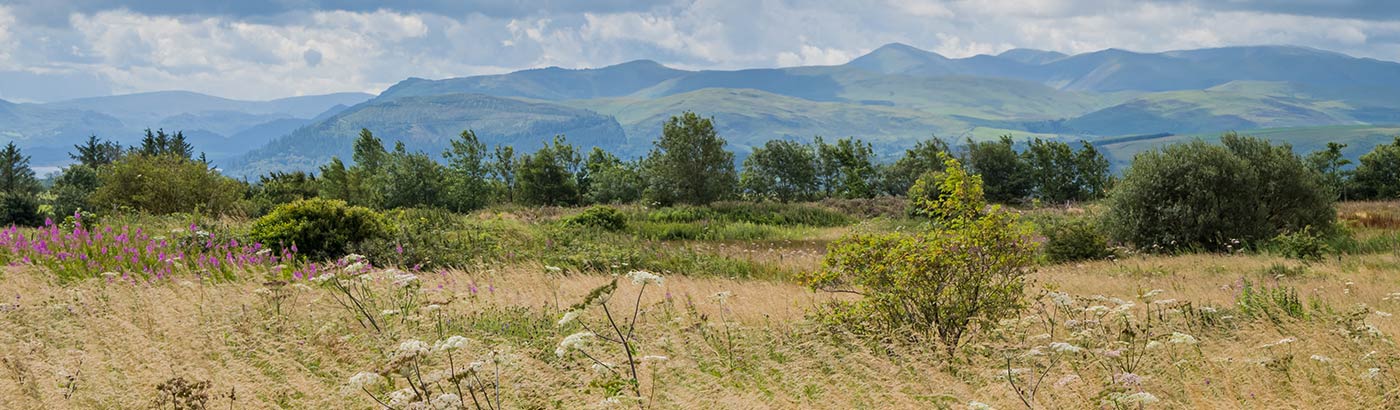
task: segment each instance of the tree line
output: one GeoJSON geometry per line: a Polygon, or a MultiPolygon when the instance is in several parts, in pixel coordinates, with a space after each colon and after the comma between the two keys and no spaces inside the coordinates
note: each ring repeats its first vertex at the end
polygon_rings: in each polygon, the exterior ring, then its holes
{"type": "MultiPolygon", "coordinates": [[[[440,155],[410,151],[400,142],[389,148],[369,130],[362,130],[354,141],[351,161],[333,158],[316,172],[274,172],[247,182],[225,177],[199,155],[180,132],[148,131],[139,145],[127,147],[93,136],[69,154],[77,162],[61,170],[46,190],[13,142],[0,152],[0,223],[30,225],[83,210],[162,213],[189,212],[264,214],[277,205],[305,198],[322,197],[375,208],[433,207],[465,212],[494,204],[561,206],[641,202],[649,205],[704,204],[722,200],[780,201],[784,202],[905,195],[920,177],[942,173],[944,156],[957,158],[966,170],[983,178],[986,199],[1002,203],[1061,203],[1102,199],[1114,183],[1106,157],[1087,141],[1074,144],[1036,138],[1018,143],[1008,136],[988,141],[965,140],[958,148],[935,136],[918,143],[893,161],[880,161],[870,143],[851,136],[830,141],[817,136],[813,141],[773,140],[755,148],[739,167],[712,120],[688,111],[667,120],[648,155],[627,160],[596,146],[584,152],[560,134],[531,152],[520,152],[508,145],[487,146],[470,130],[460,133],[440,155]]],[[[1377,146],[1354,165],[1341,154],[1344,144],[1334,144],[1304,157],[1341,199],[1379,199],[1400,197],[1400,136],[1393,143],[1377,146]]]]}

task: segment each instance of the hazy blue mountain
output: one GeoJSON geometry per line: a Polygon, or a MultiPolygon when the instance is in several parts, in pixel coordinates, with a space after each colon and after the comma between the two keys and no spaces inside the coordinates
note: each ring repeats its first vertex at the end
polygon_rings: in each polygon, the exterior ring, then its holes
{"type": "Polygon", "coordinates": [[[519,150],[534,152],[544,140],[563,133],[574,144],[585,148],[593,146],[615,148],[625,145],[626,136],[615,119],[590,111],[544,102],[534,102],[477,94],[449,94],[442,95],[403,97],[360,104],[313,124],[300,128],[233,162],[227,168],[234,174],[255,175],[278,169],[300,169],[313,170],[336,155],[349,162],[352,142],[362,128],[369,128],[390,147],[400,140],[412,150],[426,152],[436,157],[464,130],[474,130],[480,139],[489,145],[501,144],[514,146],[519,150]]]}
{"type": "Polygon", "coordinates": [[[121,122],[115,118],[94,112],[70,109],[58,109],[36,104],[18,104],[0,100],[0,143],[12,141],[25,150],[26,154],[32,156],[33,165],[43,165],[68,159],[66,153],[71,145],[92,135],[122,127],[121,122]]]}

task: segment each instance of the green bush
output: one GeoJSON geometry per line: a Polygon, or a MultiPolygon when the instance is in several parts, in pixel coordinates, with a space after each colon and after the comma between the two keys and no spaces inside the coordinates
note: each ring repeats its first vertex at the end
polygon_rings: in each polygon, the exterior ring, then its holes
{"type": "Polygon", "coordinates": [[[910,215],[930,218],[940,222],[944,222],[974,216],[982,212],[986,205],[983,189],[983,182],[980,176],[968,173],[957,160],[943,154],[945,169],[941,171],[929,171],[918,179],[908,193],[910,215]]]}
{"type": "Polygon", "coordinates": [[[1112,238],[1145,250],[1200,249],[1214,251],[1228,251],[1308,226],[1331,227],[1335,218],[1331,191],[1322,182],[1322,176],[1306,164],[1287,146],[1273,146],[1262,140],[1227,135],[1222,138],[1226,146],[1213,145],[1200,141],[1176,145],[1138,155],[1110,196],[1105,226],[1112,238]]]}
{"type": "Polygon", "coordinates": [[[1308,262],[1314,262],[1321,261],[1325,255],[1331,251],[1326,239],[1316,233],[1308,226],[1296,232],[1279,234],[1269,242],[1269,250],[1273,253],[1283,257],[1308,262]]]}
{"type": "Polygon", "coordinates": [[[245,186],[240,182],[222,175],[205,163],[174,155],[156,155],[132,154],[102,168],[99,172],[100,184],[87,202],[91,204],[114,208],[128,207],[153,214],[167,214],[181,212],[199,212],[218,214],[236,210],[237,201],[245,194],[245,186]]]}
{"type": "Polygon", "coordinates": [[[0,193],[0,226],[38,226],[44,224],[44,218],[39,212],[40,203],[34,195],[0,193]]]}
{"type": "Polygon", "coordinates": [[[610,231],[617,231],[627,228],[626,217],[620,210],[607,206],[593,206],[580,213],[564,219],[564,223],[570,225],[603,229],[610,231]]]}
{"type": "Polygon", "coordinates": [[[364,241],[386,236],[385,219],[379,214],[367,208],[347,205],[344,201],[315,198],[297,201],[276,207],[268,214],[256,220],[251,228],[250,237],[266,245],[280,248],[295,246],[298,253],[314,258],[333,258],[341,256],[352,246],[364,241]]]}
{"type": "Polygon", "coordinates": [[[385,212],[386,235],[365,240],[352,247],[355,253],[364,255],[377,265],[426,268],[459,267],[503,259],[507,247],[504,243],[510,234],[497,225],[487,222],[475,221],[463,215],[440,209],[403,208],[385,212]]]}
{"type": "Polygon", "coordinates": [[[1065,262],[1104,259],[1114,255],[1109,246],[1107,236],[1100,231],[1097,226],[1090,221],[1082,219],[1052,222],[1044,229],[1045,240],[1044,251],[1047,258],[1050,262],[1065,262]]]}

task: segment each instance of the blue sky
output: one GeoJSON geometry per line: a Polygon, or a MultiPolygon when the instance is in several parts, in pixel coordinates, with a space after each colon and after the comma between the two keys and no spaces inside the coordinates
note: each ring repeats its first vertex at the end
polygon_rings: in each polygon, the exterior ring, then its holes
{"type": "Polygon", "coordinates": [[[259,0],[203,2],[184,0],[0,0],[0,98],[15,101],[42,101],[107,94],[182,89],[241,99],[263,99],[344,91],[376,92],[406,77],[438,78],[497,73],[542,66],[593,67],[646,58],[684,69],[722,69],[842,63],[886,43],[901,42],[956,58],[1023,47],[1075,53],[1111,48],[1153,51],[1237,45],[1278,44],[1300,45],[1391,61],[1400,60],[1400,2],[1345,0],[1149,0],[970,0],[964,1],[908,0],[829,1],[803,0],[598,0],[407,0],[385,3],[362,0],[259,0]]]}

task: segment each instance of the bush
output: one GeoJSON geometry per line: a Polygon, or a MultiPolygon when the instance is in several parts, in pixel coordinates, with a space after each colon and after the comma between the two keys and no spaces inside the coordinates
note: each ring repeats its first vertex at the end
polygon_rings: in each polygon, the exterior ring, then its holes
{"type": "Polygon", "coordinates": [[[1052,222],[1045,228],[1044,233],[1046,240],[1044,247],[1045,255],[1050,262],[1067,262],[1110,258],[1114,254],[1109,246],[1107,236],[1100,231],[1096,225],[1089,221],[1082,219],[1052,222]]]}
{"type": "Polygon", "coordinates": [[[1322,184],[1322,177],[1286,146],[1275,147],[1262,140],[1225,135],[1223,147],[1199,141],[1175,145],[1138,155],[1110,197],[1105,227],[1113,239],[1149,250],[1200,249],[1218,251],[1237,249],[1239,241],[1248,244],[1309,226],[1330,227],[1335,219],[1330,190],[1322,184]]]}
{"type": "Polygon", "coordinates": [[[33,227],[43,224],[44,219],[39,212],[40,203],[34,195],[0,193],[0,226],[22,226],[33,227]]]}
{"type": "Polygon", "coordinates": [[[352,247],[354,252],[366,256],[376,265],[426,268],[459,267],[500,259],[506,246],[502,244],[505,233],[497,227],[448,211],[439,209],[403,208],[385,212],[386,235],[365,240],[352,247]]]}
{"type": "Polygon", "coordinates": [[[930,171],[919,178],[908,193],[910,213],[915,216],[927,217],[942,222],[975,216],[983,211],[986,205],[983,190],[983,182],[980,176],[968,173],[957,160],[943,154],[945,169],[941,171],[930,171]]]}
{"type": "Polygon", "coordinates": [[[568,225],[596,228],[612,231],[618,231],[626,228],[626,217],[622,212],[615,208],[607,206],[593,206],[580,213],[567,218],[563,222],[568,225]]]}
{"type": "MultiPolygon", "coordinates": [[[[860,301],[843,307],[868,318],[861,322],[866,328],[884,332],[888,335],[913,333],[940,341],[951,357],[969,330],[981,323],[991,323],[1014,314],[1022,304],[1024,276],[1031,271],[1035,248],[1028,231],[1015,215],[996,208],[983,212],[980,179],[959,177],[945,179],[946,192],[960,193],[940,197],[933,212],[947,216],[936,231],[916,233],[852,234],[833,243],[823,261],[824,269],[806,279],[811,287],[823,289],[851,288],[865,296],[860,301]]],[[[958,175],[957,161],[945,161],[947,175],[958,175]]]]}
{"type": "Polygon", "coordinates": [[[297,201],[276,207],[268,214],[256,220],[251,229],[250,236],[255,240],[274,247],[295,246],[298,253],[317,258],[333,258],[341,256],[352,246],[367,240],[384,237],[386,233],[384,218],[379,214],[367,208],[347,205],[344,201],[315,198],[297,201]]]}
{"type": "Polygon", "coordinates": [[[1314,262],[1321,261],[1325,255],[1331,251],[1324,238],[1311,230],[1310,226],[1296,232],[1280,234],[1270,241],[1269,248],[1272,253],[1288,258],[1308,262],[1314,262]]]}
{"type": "Polygon", "coordinates": [[[216,214],[232,211],[245,190],[241,182],[224,176],[204,163],[173,155],[155,155],[133,154],[102,168],[99,174],[101,183],[88,202],[114,208],[128,207],[155,214],[165,214],[197,211],[216,214]]]}

